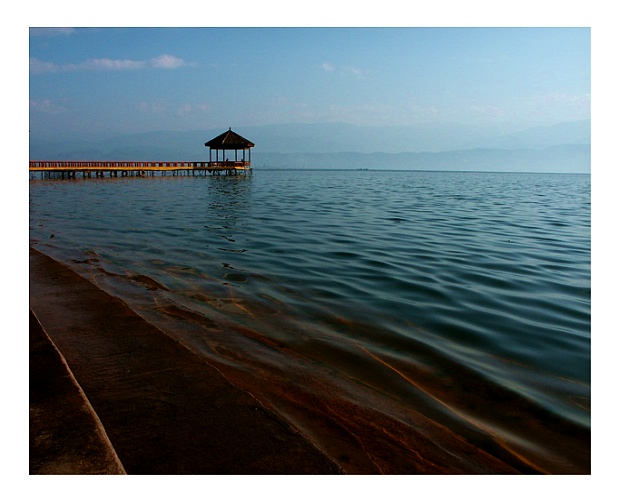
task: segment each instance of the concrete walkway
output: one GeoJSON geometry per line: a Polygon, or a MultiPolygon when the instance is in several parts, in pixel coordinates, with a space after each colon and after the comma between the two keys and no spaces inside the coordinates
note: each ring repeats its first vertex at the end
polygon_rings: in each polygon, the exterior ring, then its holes
{"type": "Polygon", "coordinates": [[[216,369],[145,321],[118,299],[108,295],[68,268],[31,249],[30,254],[30,307],[35,316],[31,316],[30,367],[31,434],[30,474],[50,473],[75,474],[101,473],[158,474],[332,474],[341,472],[340,468],[302,436],[248,394],[230,384],[216,369]]]}
{"type": "Polygon", "coordinates": [[[30,390],[30,474],[126,474],[98,418],[64,360],[31,311],[30,316],[30,351],[29,368],[30,390]]]}

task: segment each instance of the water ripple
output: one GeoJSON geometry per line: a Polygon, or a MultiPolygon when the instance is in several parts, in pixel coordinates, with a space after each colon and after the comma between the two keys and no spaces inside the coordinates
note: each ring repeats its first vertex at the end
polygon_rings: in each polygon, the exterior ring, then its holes
{"type": "MultiPolygon", "coordinates": [[[[269,361],[254,343],[299,354],[336,374],[378,391],[402,404],[413,404],[468,437],[471,423],[514,440],[511,449],[523,454],[532,446],[558,453],[560,442],[550,447],[518,426],[551,416],[564,431],[589,426],[590,340],[590,177],[573,175],[392,172],[257,172],[244,179],[207,177],[100,180],[77,183],[39,181],[31,183],[30,239],[42,250],[98,277],[140,307],[181,322],[216,327],[219,335],[227,323],[237,324],[253,337],[218,344],[215,357],[235,369],[267,370],[293,365],[284,359],[269,361]],[[68,211],[79,200],[80,218],[68,211]],[[510,411],[505,405],[506,397],[520,409],[510,411]],[[226,361],[232,355],[244,362],[226,361]]],[[[209,352],[204,341],[187,337],[186,343],[209,352]]]]}

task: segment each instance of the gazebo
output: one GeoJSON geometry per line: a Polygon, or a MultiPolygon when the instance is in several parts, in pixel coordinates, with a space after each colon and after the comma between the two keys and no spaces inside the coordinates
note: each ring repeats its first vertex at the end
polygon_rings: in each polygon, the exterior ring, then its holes
{"type": "Polygon", "coordinates": [[[255,144],[234,132],[229,127],[229,130],[207,142],[204,145],[209,148],[209,157],[208,168],[212,170],[226,170],[230,171],[243,170],[251,170],[251,149],[255,144]],[[225,152],[234,150],[234,160],[232,161],[227,158],[225,152]],[[239,160],[239,151],[243,153],[239,160]],[[213,151],[215,151],[215,159],[213,160],[213,151]],[[220,150],[222,154],[220,158],[220,150]]]}

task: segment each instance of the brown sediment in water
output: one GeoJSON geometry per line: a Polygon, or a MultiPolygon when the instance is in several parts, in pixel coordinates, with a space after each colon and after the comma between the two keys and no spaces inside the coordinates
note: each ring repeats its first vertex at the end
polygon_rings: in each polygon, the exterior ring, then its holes
{"type": "MultiPolygon", "coordinates": [[[[346,385],[331,389],[329,382],[301,373],[291,380],[305,381],[302,387],[292,387],[290,375],[278,380],[270,374],[269,390],[259,391],[240,374],[196,353],[144,320],[120,300],[107,294],[76,273],[31,248],[30,255],[30,306],[64,358],[95,412],[121,463],[128,474],[408,474],[504,474],[539,471],[507,453],[499,457],[471,443],[448,428],[413,410],[384,415],[385,410],[396,407],[377,396],[362,405],[346,398],[346,385]]],[[[222,333],[228,329],[217,326],[218,341],[212,345],[226,346],[222,333]]],[[[57,404],[55,414],[62,418],[65,406],[57,404]]],[[[234,348],[219,348],[233,358],[234,348]]],[[[36,472],[36,460],[31,460],[31,472],[36,472]]],[[[284,358],[287,349],[277,348],[284,358]]]]}
{"type": "MultiPolygon", "coordinates": [[[[31,249],[30,254],[30,306],[64,358],[95,412],[127,474],[332,474],[340,472],[339,467],[315,447],[247,393],[233,386],[214,368],[138,316],[119,300],[108,295],[66,267],[31,249]]],[[[68,417],[74,408],[69,404],[60,400],[54,404],[53,416],[58,419],[68,417]]],[[[40,461],[48,454],[42,449],[31,452],[30,472],[39,473],[40,461]]],[[[46,380],[31,381],[31,400],[46,393],[42,387],[46,380]]],[[[65,467],[59,464],[46,472],[80,473],[79,466],[65,467]]],[[[31,436],[37,436],[40,423],[31,421],[31,436]]],[[[42,370],[54,379],[59,371],[50,367],[42,370]]],[[[85,459],[96,457],[89,450],[82,452],[85,459]]]]}

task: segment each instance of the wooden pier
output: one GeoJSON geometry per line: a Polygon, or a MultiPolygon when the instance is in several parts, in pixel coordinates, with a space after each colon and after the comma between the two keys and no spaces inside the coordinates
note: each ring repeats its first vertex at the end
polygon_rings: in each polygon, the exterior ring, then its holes
{"type": "Polygon", "coordinates": [[[245,174],[251,171],[250,161],[150,161],[59,161],[36,160],[29,162],[29,173],[40,173],[45,178],[56,178],[67,179],[80,177],[85,178],[123,177],[162,176],[169,176],[225,175],[245,174]]]}
{"type": "Polygon", "coordinates": [[[209,161],[65,161],[31,160],[29,168],[31,175],[39,174],[44,178],[75,178],[81,175],[82,178],[104,178],[106,174],[110,177],[134,177],[164,175],[232,175],[245,174],[251,172],[251,150],[255,145],[250,141],[229,129],[203,145],[209,148],[209,161]],[[226,156],[226,152],[234,151],[234,161],[229,160],[226,156]],[[213,150],[216,156],[213,161],[213,150]]]}

